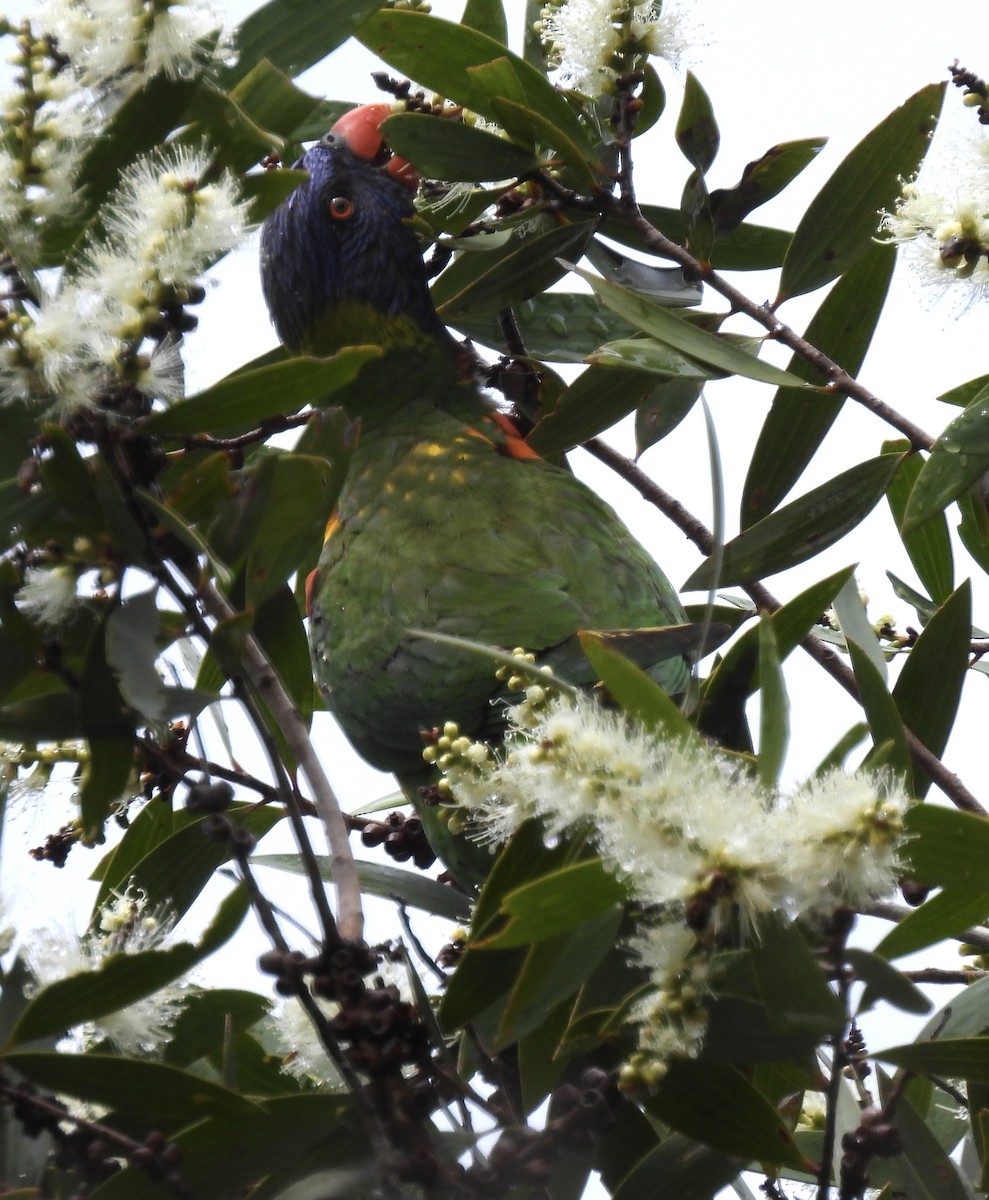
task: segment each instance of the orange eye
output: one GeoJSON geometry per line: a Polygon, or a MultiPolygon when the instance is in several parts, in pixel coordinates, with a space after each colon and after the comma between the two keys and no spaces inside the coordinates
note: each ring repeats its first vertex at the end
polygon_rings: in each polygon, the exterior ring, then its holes
{"type": "Polygon", "coordinates": [[[342,196],[332,197],[329,203],[328,208],[329,213],[334,219],[344,220],[350,218],[354,211],[354,205],[350,198],[342,196]]]}

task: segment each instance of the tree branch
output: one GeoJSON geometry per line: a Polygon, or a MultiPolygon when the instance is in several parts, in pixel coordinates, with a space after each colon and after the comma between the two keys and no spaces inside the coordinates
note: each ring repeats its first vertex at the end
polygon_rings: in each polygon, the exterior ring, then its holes
{"type": "MultiPolygon", "coordinates": [[[[244,639],[243,664],[246,677],[270,709],[311,788],[317,812],[323,824],[329,846],[332,874],[337,896],[337,929],[344,940],[359,940],[363,934],[363,917],[360,883],[355,860],[350,845],[347,823],[331,785],[314,750],[304,722],[272,665],[253,636],[249,635],[244,639]]],[[[217,620],[227,620],[235,615],[234,609],[212,584],[207,583],[199,590],[205,607],[217,620]]]]}
{"type": "MultiPolygon", "coordinates": [[[[595,437],[583,444],[583,448],[610,467],[622,478],[636,488],[643,497],[658,508],[707,556],[713,551],[713,536],[705,525],[647,475],[632,461],[595,437]]],[[[926,774],[958,808],[980,816],[989,815],[983,806],[958,777],[946,767],[942,761],[929,750],[911,730],[904,726],[908,748],[913,764],[926,774]]],[[[860,697],[852,670],[827,643],[813,635],[808,635],[801,643],[801,647],[820,665],[860,704],[860,697]]],[[[772,613],[781,608],[781,603],[761,583],[750,583],[743,588],[760,610],[772,613]]]]}

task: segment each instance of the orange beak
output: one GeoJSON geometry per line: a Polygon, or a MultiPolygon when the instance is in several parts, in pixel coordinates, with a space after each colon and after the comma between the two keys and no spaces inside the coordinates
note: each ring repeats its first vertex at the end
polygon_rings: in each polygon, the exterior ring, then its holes
{"type": "MultiPolygon", "coordinates": [[[[376,157],[384,144],[384,139],[380,131],[380,124],[394,113],[392,104],[380,103],[361,106],[346,113],[332,126],[331,132],[341,136],[352,151],[360,157],[370,160],[376,157]]],[[[419,175],[415,168],[405,159],[393,154],[384,168],[390,175],[414,191],[418,187],[419,175]]]]}

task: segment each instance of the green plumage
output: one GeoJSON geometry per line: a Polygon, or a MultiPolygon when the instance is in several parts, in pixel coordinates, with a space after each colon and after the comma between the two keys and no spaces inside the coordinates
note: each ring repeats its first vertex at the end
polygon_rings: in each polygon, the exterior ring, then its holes
{"type": "MultiPolygon", "coordinates": [[[[284,341],[328,354],[345,341],[378,341],[394,349],[384,360],[365,369],[345,403],[361,425],[333,527],[320,558],[312,607],[311,637],[316,673],[329,707],[361,755],[376,767],[405,775],[423,771],[421,731],[453,719],[468,734],[497,733],[504,711],[490,658],[411,634],[410,629],[429,630],[508,648],[523,646],[576,683],[594,678],[576,643],[577,630],[655,627],[685,620],[672,586],[608,505],[566,471],[534,457],[513,457],[521,445],[490,420],[491,406],[473,385],[457,382],[449,338],[433,314],[415,238],[403,221],[411,206],[393,182],[330,135],[303,160],[311,177],[266,225],[262,256],[266,297],[284,341]],[[329,199],[343,195],[353,200],[355,219],[332,223],[325,213],[329,199]],[[369,305],[378,315],[364,338],[354,317],[369,305]],[[408,349],[410,317],[418,330],[419,350],[408,349]]],[[[679,657],[656,664],[650,673],[674,694],[686,688],[689,666],[679,657]]]]}

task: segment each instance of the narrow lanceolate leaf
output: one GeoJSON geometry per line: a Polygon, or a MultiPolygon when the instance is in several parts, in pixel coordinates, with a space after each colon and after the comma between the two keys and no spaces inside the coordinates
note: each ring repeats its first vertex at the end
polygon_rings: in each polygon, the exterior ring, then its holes
{"type": "Polygon", "coordinates": [[[944,940],[961,936],[966,930],[983,923],[989,914],[989,890],[984,883],[970,891],[951,888],[937,893],[907,915],[876,947],[877,953],[891,960],[912,953],[944,940]]]}
{"type": "MultiPolygon", "coordinates": [[[[836,418],[845,400],[841,396],[810,394],[806,390],[783,387],[777,391],[758,438],[747,473],[741,504],[741,524],[744,529],[773,511],[801,475],[836,418]]],[[[873,244],[858,262],[842,276],[815,314],[805,332],[806,339],[855,376],[860,370],[885,301],[896,257],[892,247],[873,244]]],[[[821,381],[820,373],[802,358],[794,354],[787,371],[813,384],[821,381]]]]}
{"type": "MultiPolygon", "coordinates": [[[[905,819],[905,826],[909,836],[904,840],[901,853],[907,872],[924,884],[969,892],[985,884],[985,864],[989,859],[989,822],[973,814],[926,803],[909,809],[905,819]]],[[[989,1007],[982,1010],[989,1029],[989,1007]]]]}
{"type": "MultiPolygon", "coordinates": [[[[718,270],[757,270],[778,268],[782,263],[792,235],[787,231],[746,223],[734,230],[717,236],[711,255],[711,265],[718,270]]],[[[686,236],[687,224],[680,210],[663,206],[641,205],[640,209],[647,222],[670,239],[682,244],[686,236]]],[[[600,231],[610,239],[633,248],[645,251],[649,250],[640,231],[619,218],[605,218],[600,231]]]]}
{"type": "Polygon", "coordinates": [[[261,1111],[258,1105],[237,1093],[199,1075],[193,1075],[170,1065],[109,1055],[75,1054],[48,1052],[16,1052],[4,1056],[4,1061],[39,1086],[126,1113],[132,1119],[183,1127],[200,1118],[216,1114],[243,1116],[261,1111]]]}
{"type": "Polygon", "coordinates": [[[730,373],[768,383],[807,388],[812,386],[789,373],[747,353],[730,340],[708,332],[672,314],[669,309],[616,284],[576,267],[576,272],[588,281],[594,291],[609,308],[644,332],[685,355],[730,373]]]}
{"type": "Polygon", "coordinates": [[[789,702],[780,662],[779,653],[771,620],[763,616],[759,623],[759,664],[760,730],[758,765],[759,782],[770,791],[777,786],[789,739],[789,702]]]}
{"type": "MultiPolygon", "coordinates": [[[[942,754],[953,726],[968,665],[971,630],[971,584],[967,579],[930,619],[908,656],[893,691],[893,697],[905,724],[937,758],[942,754]]],[[[914,794],[920,799],[928,793],[932,780],[918,766],[913,766],[914,794]]]]}
{"type": "Polygon", "coordinates": [[[577,925],[625,903],[627,896],[626,890],[599,858],[565,866],[559,871],[546,875],[506,895],[502,908],[510,920],[496,935],[477,943],[485,948],[504,949],[523,946],[567,933],[577,925]]]}
{"type": "Polygon", "coordinates": [[[685,82],[683,102],[678,118],[675,133],[677,143],[681,151],[694,168],[703,174],[710,168],[718,151],[720,136],[713,110],[708,95],[692,72],[688,71],[685,82]]]}
{"type": "Polygon", "coordinates": [[[848,641],[848,650],[860,696],[876,749],[890,747],[887,751],[890,765],[900,776],[909,777],[910,762],[903,722],[884,679],[865,651],[854,641],[848,641]]]}
{"type": "Polygon", "coordinates": [[[936,441],[915,482],[900,527],[906,533],[912,532],[943,510],[946,505],[957,498],[989,468],[989,384],[977,393],[966,409],[951,422],[936,441]]]}
{"type": "Polygon", "coordinates": [[[264,421],[280,415],[294,413],[307,404],[319,405],[334,390],[352,381],[365,362],[381,356],[380,346],[346,347],[330,358],[299,357],[231,374],[212,386],[148,418],[142,428],[153,435],[209,433],[228,435],[248,430],[264,421]]]}
{"type": "Polygon", "coordinates": [[[871,1056],[880,1060],[893,1063],[908,1070],[945,1077],[974,1080],[983,1083],[989,1083],[989,1037],[970,1037],[966,1038],[946,1038],[897,1046],[873,1052],[871,1056]]]}
{"type": "Polygon", "coordinates": [[[697,740],[696,730],[670,697],[642,670],[610,646],[602,637],[590,632],[580,633],[581,647],[601,681],[628,714],[653,729],[660,730],[669,738],[697,740]]]}
{"type": "Polygon", "coordinates": [[[720,576],[715,580],[713,559],[706,560],[683,586],[686,591],[744,583],[788,568],[812,557],[838,540],[862,521],[884,494],[902,456],[894,454],[880,456],[857,465],[753,525],[724,546],[720,576]]]}
{"type": "MultiPolygon", "coordinates": [[[[581,293],[553,292],[536,296],[515,306],[513,310],[527,355],[543,361],[581,363],[604,342],[629,336],[634,332],[633,327],[603,308],[594,296],[581,293]]],[[[484,345],[505,352],[509,350],[503,327],[496,314],[459,314],[451,322],[459,332],[484,345]]]]}
{"type": "Polygon", "coordinates": [[[841,1004],[831,988],[821,963],[796,925],[775,915],[760,923],[760,939],[750,952],[760,995],[773,1024],[782,1033],[809,1032],[824,1037],[842,1028],[843,1016],[841,1004]]]}
{"type": "Polygon", "coordinates": [[[877,232],[879,212],[892,207],[900,191],[902,179],[912,176],[922,161],[942,105],[946,83],[924,87],[875,127],[845,158],[811,204],[797,228],[784,261],[777,303],[823,286],[852,266],[869,248],[877,232]]]}
{"type": "Polygon", "coordinates": [[[437,116],[418,113],[395,115],[383,123],[382,130],[391,148],[414,164],[421,174],[440,180],[474,182],[519,178],[538,168],[541,163],[532,151],[481,129],[437,116]]]}
{"type": "Polygon", "coordinates": [[[857,581],[853,576],[843,586],[835,598],[834,609],[841,631],[846,641],[854,641],[866,654],[884,681],[888,678],[886,659],[876,634],[869,621],[865,603],[862,598],[857,581]]]}
{"type": "Polygon", "coordinates": [[[750,211],[763,204],[784,189],[817,155],[827,142],[827,138],[807,138],[773,146],[758,159],[746,165],[739,183],[728,189],[718,189],[712,192],[710,198],[716,232],[721,232],[736,228],[750,211]]]}
{"type": "Polygon", "coordinates": [[[646,1102],[647,1111],[689,1136],[724,1153],[738,1155],[744,1159],[789,1166],[799,1170],[811,1170],[811,1166],[797,1148],[779,1113],[741,1072],[730,1066],[701,1061],[674,1060],[655,1092],[646,1102]]]}
{"type": "MultiPolygon", "coordinates": [[[[953,555],[947,523],[943,513],[938,513],[919,527],[908,533],[901,533],[901,539],[916,572],[932,598],[939,604],[948,598],[953,588],[953,555]]],[[[908,455],[901,463],[887,492],[887,501],[896,526],[902,527],[908,501],[922,469],[923,461],[919,455],[908,455]]],[[[884,442],[882,452],[901,452],[906,454],[911,448],[906,439],[884,442]]]]}

